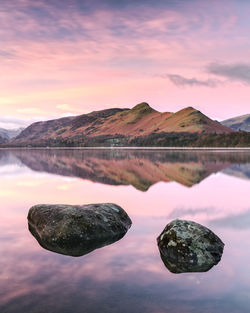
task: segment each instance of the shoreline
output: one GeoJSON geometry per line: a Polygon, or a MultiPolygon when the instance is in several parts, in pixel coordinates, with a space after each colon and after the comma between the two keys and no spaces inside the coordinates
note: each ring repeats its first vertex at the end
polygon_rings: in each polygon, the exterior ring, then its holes
{"type": "Polygon", "coordinates": [[[243,151],[250,152],[250,147],[0,147],[0,150],[149,150],[149,151],[153,150],[157,150],[166,151],[172,150],[179,151],[177,150],[184,151],[192,151],[196,150],[201,151],[226,151],[230,152],[243,151]]]}

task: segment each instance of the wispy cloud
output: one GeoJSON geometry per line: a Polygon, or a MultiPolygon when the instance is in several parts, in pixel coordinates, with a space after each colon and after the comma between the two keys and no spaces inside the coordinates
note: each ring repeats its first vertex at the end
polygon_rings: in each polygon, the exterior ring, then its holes
{"type": "Polygon", "coordinates": [[[187,78],[177,74],[166,74],[168,75],[164,75],[161,77],[166,77],[174,84],[179,87],[192,86],[201,86],[213,88],[219,85],[221,82],[215,79],[210,79],[204,80],[198,79],[194,77],[190,78],[187,78]]]}
{"type": "Polygon", "coordinates": [[[8,116],[1,116],[0,119],[0,128],[11,129],[17,129],[15,128],[25,127],[32,123],[32,122],[36,120],[32,119],[21,119],[15,118],[8,116]]]}
{"type": "Polygon", "coordinates": [[[8,50],[0,49],[0,58],[11,59],[15,57],[15,53],[14,55],[13,50],[9,51],[8,50]]]}
{"type": "Polygon", "coordinates": [[[250,63],[240,63],[226,64],[212,63],[207,66],[207,71],[212,74],[222,77],[226,78],[233,81],[239,81],[248,84],[250,84],[250,63]]]}
{"type": "Polygon", "coordinates": [[[0,119],[0,128],[9,129],[13,129],[24,128],[35,122],[39,121],[46,120],[49,118],[47,117],[39,116],[35,116],[32,118],[26,118],[28,119],[20,118],[16,118],[9,116],[1,116],[0,119]]]}

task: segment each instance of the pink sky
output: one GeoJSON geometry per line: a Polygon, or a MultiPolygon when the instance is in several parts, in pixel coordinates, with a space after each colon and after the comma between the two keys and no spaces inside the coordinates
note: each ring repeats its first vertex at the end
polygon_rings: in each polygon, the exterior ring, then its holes
{"type": "Polygon", "coordinates": [[[186,106],[192,106],[215,119],[224,119],[239,115],[250,113],[250,61],[249,20],[250,4],[243,0],[201,1],[196,0],[184,1],[144,1],[138,0],[134,2],[105,0],[92,2],[75,0],[63,1],[29,0],[2,1],[0,12],[0,63],[1,67],[0,86],[0,127],[13,127],[31,122],[35,120],[53,118],[71,114],[75,115],[106,108],[117,107],[132,107],[143,100],[159,111],[176,111],[186,106]]]}

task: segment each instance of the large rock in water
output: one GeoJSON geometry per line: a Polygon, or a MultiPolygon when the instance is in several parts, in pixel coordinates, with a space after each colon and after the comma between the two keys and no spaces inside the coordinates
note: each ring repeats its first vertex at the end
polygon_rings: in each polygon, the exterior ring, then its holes
{"type": "Polygon", "coordinates": [[[42,204],[33,206],[29,211],[28,218],[29,230],[43,248],[58,253],[73,256],[82,256],[96,249],[110,244],[122,238],[130,227],[132,223],[128,215],[122,208],[115,204],[109,203],[104,204],[92,204],[80,206],[76,205],[50,205],[42,204]]]}
{"type": "Polygon", "coordinates": [[[196,272],[205,272],[209,270],[221,260],[224,247],[224,243],[209,229],[195,222],[177,219],[169,223],[157,239],[158,245],[162,259],[166,267],[173,273],[196,272]]]}

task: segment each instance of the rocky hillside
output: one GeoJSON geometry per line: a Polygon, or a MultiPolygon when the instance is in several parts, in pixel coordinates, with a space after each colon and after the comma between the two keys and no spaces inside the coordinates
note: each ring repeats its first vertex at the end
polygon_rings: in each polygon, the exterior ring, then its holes
{"type": "Polygon", "coordinates": [[[222,121],[221,123],[225,126],[237,131],[241,130],[242,131],[250,132],[250,114],[245,114],[247,115],[244,115],[236,117],[222,121]]]}
{"type": "Polygon", "coordinates": [[[38,122],[31,125],[24,130],[13,140],[12,144],[50,145],[51,142],[56,143],[65,143],[70,142],[76,145],[80,145],[87,138],[92,139],[107,136],[111,138],[119,135],[128,138],[147,136],[151,134],[176,132],[181,133],[185,132],[190,133],[230,133],[234,131],[222,125],[218,122],[210,119],[199,111],[191,107],[186,108],[175,113],[167,112],[162,113],[155,110],[146,103],[141,103],[130,109],[120,109],[116,108],[93,112],[74,117],[69,117],[42,122],[38,122]]]}

